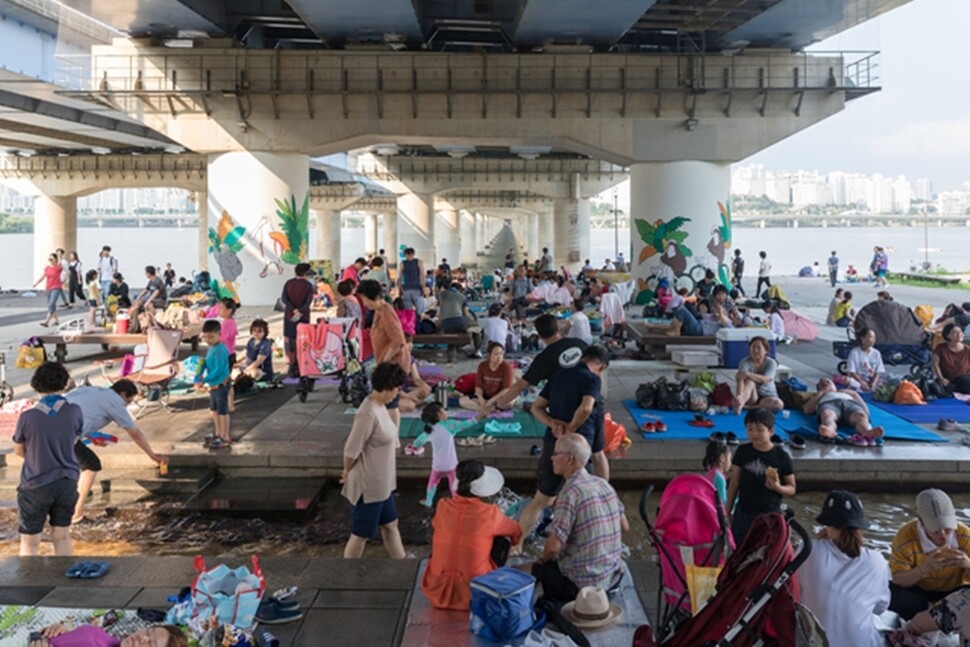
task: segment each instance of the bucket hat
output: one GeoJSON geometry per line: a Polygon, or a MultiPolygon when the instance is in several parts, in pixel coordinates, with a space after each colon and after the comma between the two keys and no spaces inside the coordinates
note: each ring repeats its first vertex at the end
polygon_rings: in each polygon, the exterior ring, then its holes
{"type": "Polygon", "coordinates": [[[619,606],[609,602],[606,592],[601,587],[583,587],[579,592],[575,600],[567,603],[563,606],[561,612],[565,618],[581,629],[593,629],[606,627],[616,622],[623,615],[623,609],[619,606]]]}
{"type": "Polygon", "coordinates": [[[861,501],[854,493],[843,490],[834,490],[827,495],[820,514],[815,518],[818,523],[835,528],[854,528],[865,529],[870,526],[866,519],[861,501]]]}

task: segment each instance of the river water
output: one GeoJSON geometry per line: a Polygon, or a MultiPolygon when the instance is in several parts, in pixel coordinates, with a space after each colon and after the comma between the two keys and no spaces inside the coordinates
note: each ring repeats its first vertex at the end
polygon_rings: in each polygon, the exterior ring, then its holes
{"type": "MultiPolygon", "coordinates": [[[[767,251],[775,275],[795,275],[801,267],[817,262],[823,266],[832,248],[838,251],[844,267],[851,263],[864,270],[868,266],[874,244],[890,248],[891,268],[906,271],[912,263],[923,261],[924,233],[923,227],[826,228],[739,228],[734,229],[735,247],[742,249],[752,275],[759,250],[767,251]]],[[[111,245],[123,273],[139,282],[143,265],[152,264],[162,267],[170,261],[178,273],[189,276],[197,258],[197,231],[193,228],[85,228],[78,229],[78,253],[89,269],[102,245],[111,245]]],[[[0,270],[0,288],[21,288],[31,284],[36,277],[31,276],[33,242],[31,234],[0,234],[0,258],[7,259],[0,270]]],[[[951,270],[962,271],[970,268],[965,249],[970,248],[970,227],[932,227],[927,230],[929,239],[930,261],[951,270]]],[[[605,258],[615,257],[615,232],[611,229],[595,229],[591,231],[590,254],[594,266],[602,265],[605,258]]],[[[343,229],[341,267],[364,253],[364,243],[361,229],[343,229]]],[[[630,229],[618,229],[619,249],[630,259],[630,229]]],[[[314,256],[315,241],[312,234],[310,256],[314,256]]]]}

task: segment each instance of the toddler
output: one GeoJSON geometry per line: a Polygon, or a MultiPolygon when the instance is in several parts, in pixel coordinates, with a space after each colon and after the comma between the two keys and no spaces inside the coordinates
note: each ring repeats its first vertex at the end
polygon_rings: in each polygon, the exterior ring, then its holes
{"type": "Polygon", "coordinates": [[[430,441],[432,449],[432,468],[427,487],[426,498],[422,505],[432,507],[437,488],[442,478],[447,478],[452,496],[456,494],[456,471],[458,462],[454,439],[456,434],[478,423],[485,413],[481,411],[477,418],[461,421],[449,421],[447,411],[439,402],[431,402],[424,407],[421,418],[425,425],[424,431],[414,442],[413,446],[418,449],[430,441]]]}
{"type": "Polygon", "coordinates": [[[274,379],[274,375],[272,363],[273,349],[272,343],[268,337],[268,323],[261,319],[254,319],[250,327],[250,338],[246,346],[246,362],[241,371],[257,381],[261,379],[270,382],[274,379]]]}
{"type": "Polygon", "coordinates": [[[706,471],[705,477],[714,484],[720,500],[723,505],[727,505],[727,481],[724,473],[731,469],[732,456],[730,448],[726,443],[718,441],[709,441],[703,462],[703,467],[706,471]]]}
{"type": "Polygon", "coordinates": [[[773,443],[775,416],[769,409],[757,408],[748,411],[744,419],[747,436],[750,442],[740,445],[733,457],[727,497],[727,511],[735,541],[740,545],[757,515],[765,513],[780,511],[783,496],[795,496],[796,486],[792,460],[788,453],[773,443]]]}
{"type": "Polygon", "coordinates": [[[87,327],[92,330],[95,326],[96,312],[102,300],[98,270],[89,270],[85,275],[87,305],[89,306],[89,312],[87,322],[87,327]]]}

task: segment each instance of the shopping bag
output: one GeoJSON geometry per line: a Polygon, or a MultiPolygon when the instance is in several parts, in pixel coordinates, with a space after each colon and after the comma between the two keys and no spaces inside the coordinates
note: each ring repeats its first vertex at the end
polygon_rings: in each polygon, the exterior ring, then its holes
{"type": "Polygon", "coordinates": [[[717,580],[722,567],[707,567],[697,566],[689,562],[685,562],[685,574],[690,600],[692,615],[696,616],[716,591],[717,580]]]}
{"type": "Polygon", "coordinates": [[[15,364],[16,368],[29,369],[33,369],[38,367],[46,361],[46,352],[42,343],[35,337],[31,337],[24,341],[19,348],[17,358],[15,364]]]}
{"type": "Polygon", "coordinates": [[[245,566],[231,569],[223,563],[207,571],[202,556],[196,556],[194,565],[197,575],[192,587],[192,597],[195,617],[213,617],[223,624],[229,624],[240,627],[251,627],[265,588],[265,584],[258,557],[254,555],[252,559],[252,572],[245,566]]]}

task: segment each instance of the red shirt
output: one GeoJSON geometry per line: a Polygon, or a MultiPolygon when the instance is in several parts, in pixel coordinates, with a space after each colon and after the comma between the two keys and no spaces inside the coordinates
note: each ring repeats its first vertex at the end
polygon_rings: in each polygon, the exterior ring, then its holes
{"type": "Polygon", "coordinates": [[[493,542],[496,537],[508,537],[515,545],[521,537],[521,529],[518,523],[507,517],[498,506],[484,502],[475,497],[457,496],[440,500],[432,524],[433,529],[432,552],[421,585],[422,590],[433,606],[437,608],[463,610],[468,611],[470,602],[470,581],[474,578],[490,572],[496,568],[490,557],[493,542]]]}
{"type": "Polygon", "coordinates": [[[355,286],[359,283],[359,274],[355,264],[351,264],[343,270],[342,275],[341,273],[340,281],[347,280],[347,279],[352,280],[355,286]]]}
{"type": "Polygon", "coordinates": [[[476,388],[481,388],[485,397],[489,398],[493,397],[502,390],[510,387],[514,380],[514,371],[511,365],[507,362],[503,361],[495,372],[491,368],[487,359],[479,364],[476,375],[476,388]]]}
{"type": "Polygon", "coordinates": [[[44,268],[44,272],[46,283],[44,289],[48,291],[61,289],[63,285],[61,279],[61,266],[51,266],[49,265],[44,268]]]}
{"type": "Polygon", "coordinates": [[[965,345],[962,351],[958,352],[951,351],[945,343],[937,346],[933,352],[939,357],[939,366],[941,374],[948,380],[953,380],[963,376],[970,375],[970,346],[965,345]]]}

